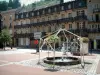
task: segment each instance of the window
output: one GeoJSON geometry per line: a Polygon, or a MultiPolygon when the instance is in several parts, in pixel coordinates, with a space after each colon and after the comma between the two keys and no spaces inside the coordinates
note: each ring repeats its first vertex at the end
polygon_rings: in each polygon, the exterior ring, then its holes
{"type": "Polygon", "coordinates": [[[98,8],[98,4],[95,4],[95,8],[98,8]]]}
{"type": "Polygon", "coordinates": [[[92,25],[92,30],[94,27],[94,25],[92,25]]]}
{"type": "Polygon", "coordinates": [[[34,13],[32,11],[32,16],[34,16],[34,13]]]}
{"type": "Polygon", "coordinates": [[[37,18],[37,22],[40,22],[39,18],[38,20],[37,18]]]}
{"type": "Polygon", "coordinates": [[[68,8],[69,9],[71,9],[71,5],[69,3],[68,8]]]}
{"type": "Polygon", "coordinates": [[[10,26],[11,28],[11,24],[10,22],[10,26]]]}
{"type": "Polygon", "coordinates": [[[92,22],[93,20],[93,14],[92,16],[92,22]]]}
{"type": "Polygon", "coordinates": [[[48,21],[52,19],[51,18],[49,15],[48,20],[48,21]]]}
{"type": "Polygon", "coordinates": [[[69,24],[69,29],[72,29],[72,24],[69,24]]]}
{"type": "Polygon", "coordinates": [[[61,14],[61,18],[65,18],[65,15],[63,14],[61,14]]]}
{"type": "Polygon", "coordinates": [[[39,11],[38,10],[37,15],[39,15],[39,11]]]}
{"type": "Polygon", "coordinates": [[[12,15],[10,15],[10,20],[12,20],[12,15]]]}
{"type": "Polygon", "coordinates": [[[42,13],[45,14],[45,13],[44,9],[42,13]]]}
{"type": "Polygon", "coordinates": [[[56,14],[54,17],[54,19],[57,19],[58,18],[56,14]]]}
{"type": "Polygon", "coordinates": [[[63,30],[65,27],[65,25],[62,25],[63,30]]]}
{"type": "Polygon", "coordinates": [[[82,6],[82,3],[80,1],[79,6],[82,6]]]}
{"type": "Polygon", "coordinates": [[[28,17],[28,13],[27,12],[26,17],[28,17]]]}
{"type": "Polygon", "coordinates": [[[18,15],[16,15],[16,19],[18,19],[18,15]]]}
{"type": "Polygon", "coordinates": [[[85,15],[85,14],[84,10],[80,10],[78,11],[77,12],[77,16],[84,15],[85,15]]]}
{"type": "Polygon", "coordinates": [[[57,10],[56,6],[54,9],[55,13],[57,10]]]}
{"type": "Polygon", "coordinates": [[[61,10],[64,10],[64,6],[61,6],[61,10]]]}
{"type": "Polygon", "coordinates": [[[48,27],[48,32],[51,32],[51,26],[48,27]]]}
{"type": "Polygon", "coordinates": [[[95,18],[96,22],[99,22],[100,21],[99,16],[99,14],[95,14],[95,18]]]}
{"type": "Polygon", "coordinates": [[[21,18],[23,18],[23,14],[22,13],[21,18]]]}
{"type": "Polygon", "coordinates": [[[72,13],[69,13],[68,16],[69,18],[72,17],[72,13]]]}
{"type": "Polygon", "coordinates": [[[42,18],[42,21],[45,21],[45,18],[42,18]]]}
{"type": "Polygon", "coordinates": [[[79,29],[79,23],[77,23],[77,29],[79,29]]]}
{"type": "Polygon", "coordinates": [[[48,9],[48,12],[51,13],[51,9],[48,9]]]}

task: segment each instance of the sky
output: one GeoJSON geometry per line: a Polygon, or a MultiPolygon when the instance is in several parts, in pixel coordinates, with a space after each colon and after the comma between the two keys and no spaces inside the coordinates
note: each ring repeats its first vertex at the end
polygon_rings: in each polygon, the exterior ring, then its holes
{"type": "MultiPolygon", "coordinates": [[[[23,4],[27,5],[32,3],[36,1],[41,1],[39,0],[20,0],[21,4],[23,5],[23,4]]],[[[70,1],[72,0],[64,0],[64,2],[70,1]]],[[[8,0],[0,0],[1,1],[10,1],[8,0]]]]}

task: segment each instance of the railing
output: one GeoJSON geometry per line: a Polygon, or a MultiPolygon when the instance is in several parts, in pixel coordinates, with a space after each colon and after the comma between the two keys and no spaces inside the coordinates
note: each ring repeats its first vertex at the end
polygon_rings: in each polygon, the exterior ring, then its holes
{"type": "Polygon", "coordinates": [[[36,23],[24,24],[20,25],[16,25],[13,27],[18,28],[25,27],[36,26],[41,25],[45,25],[53,23],[57,23],[66,22],[73,22],[74,21],[73,17],[69,17],[71,18],[65,18],[53,20],[41,22],[36,23]]]}
{"type": "Polygon", "coordinates": [[[79,15],[81,16],[76,16],[74,19],[75,21],[80,20],[87,20],[87,16],[85,15],[79,15]]]}
{"type": "Polygon", "coordinates": [[[14,33],[14,37],[31,37],[35,35],[32,33],[23,33],[17,34],[19,33],[14,33]]]}
{"type": "Polygon", "coordinates": [[[93,13],[97,13],[100,12],[100,8],[95,8],[94,10],[93,8],[93,13]]]}
{"type": "Polygon", "coordinates": [[[100,28],[96,29],[89,29],[89,33],[100,33],[100,28]]]}

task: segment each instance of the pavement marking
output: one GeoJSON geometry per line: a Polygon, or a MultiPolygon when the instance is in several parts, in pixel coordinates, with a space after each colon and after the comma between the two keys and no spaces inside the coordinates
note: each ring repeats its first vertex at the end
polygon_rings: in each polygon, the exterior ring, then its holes
{"type": "Polygon", "coordinates": [[[3,66],[10,65],[14,63],[12,62],[9,63],[0,65],[0,67],[3,66]]]}
{"type": "Polygon", "coordinates": [[[94,63],[93,64],[91,68],[86,75],[96,75],[96,72],[100,58],[100,56],[97,56],[94,63]]]}
{"type": "Polygon", "coordinates": [[[10,62],[5,60],[4,60],[0,60],[0,62],[10,62]]]}

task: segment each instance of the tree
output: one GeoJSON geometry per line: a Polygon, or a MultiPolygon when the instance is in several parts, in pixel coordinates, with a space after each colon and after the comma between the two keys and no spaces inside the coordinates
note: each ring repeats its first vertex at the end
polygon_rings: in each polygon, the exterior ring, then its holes
{"type": "Polygon", "coordinates": [[[13,7],[13,3],[12,0],[9,0],[8,7],[13,7]]]}
{"type": "Polygon", "coordinates": [[[0,11],[6,11],[8,7],[8,3],[5,1],[0,1],[0,11]]]}
{"type": "Polygon", "coordinates": [[[11,34],[10,36],[9,31],[6,27],[5,30],[4,28],[0,34],[0,42],[2,42],[4,46],[4,51],[5,49],[6,43],[9,43],[7,42],[11,43],[12,39],[11,38],[11,34]]]}
{"type": "Polygon", "coordinates": [[[22,4],[18,1],[20,0],[13,0],[13,7],[14,9],[20,7],[21,5],[22,4]]]}

